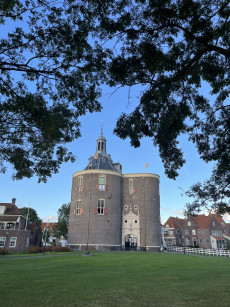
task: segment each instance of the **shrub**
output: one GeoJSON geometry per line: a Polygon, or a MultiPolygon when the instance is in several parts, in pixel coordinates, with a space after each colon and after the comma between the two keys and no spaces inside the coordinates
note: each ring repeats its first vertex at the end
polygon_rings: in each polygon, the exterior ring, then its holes
{"type": "Polygon", "coordinates": [[[34,246],[29,246],[27,250],[29,254],[41,253],[43,250],[43,248],[42,247],[34,246]]]}
{"type": "Polygon", "coordinates": [[[8,250],[4,249],[5,248],[1,249],[0,247],[0,255],[4,255],[9,254],[8,250]]]}
{"type": "Polygon", "coordinates": [[[53,251],[56,252],[69,252],[72,250],[68,247],[56,246],[57,247],[53,247],[53,251]]]}

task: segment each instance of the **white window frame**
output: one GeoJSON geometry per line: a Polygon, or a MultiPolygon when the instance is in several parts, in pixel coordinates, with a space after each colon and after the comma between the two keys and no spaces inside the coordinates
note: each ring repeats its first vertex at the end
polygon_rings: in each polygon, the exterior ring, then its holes
{"type": "Polygon", "coordinates": [[[185,229],[185,235],[189,235],[189,230],[187,229],[185,229]]]}
{"type": "Polygon", "coordinates": [[[99,199],[97,203],[97,214],[100,215],[104,215],[105,203],[105,199],[99,199]]]}
{"type": "Polygon", "coordinates": [[[11,237],[10,239],[9,248],[13,248],[16,247],[17,237],[11,237]]]}
{"type": "Polygon", "coordinates": [[[82,204],[82,200],[77,200],[76,211],[76,215],[81,215],[82,204]]]}
{"type": "Polygon", "coordinates": [[[191,222],[189,220],[188,222],[188,226],[191,226],[191,222]]]}
{"type": "Polygon", "coordinates": [[[81,176],[82,177],[78,177],[78,191],[82,191],[83,181],[83,177],[81,176]]]}
{"type": "Polygon", "coordinates": [[[133,179],[129,179],[129,194],[133,194],[133,179]]]}
{"type": "Polygon", "coordinates": [[[101,191],[105,191],[106,181],[106,176],[102,175],[100,177],[99,175],[98,182],[98,190],[101,191]]]}
{"type": "Polygon", "coordinates": [[[0,248],[3,247],[5,247],[6,239],[6,237],[0,237],[0,248]]]}
{"type": "Polygon", "coordinates": [[[194,229],[192,229],[192,234],[193,236],[196,235],[196,230],[194,229]]]}

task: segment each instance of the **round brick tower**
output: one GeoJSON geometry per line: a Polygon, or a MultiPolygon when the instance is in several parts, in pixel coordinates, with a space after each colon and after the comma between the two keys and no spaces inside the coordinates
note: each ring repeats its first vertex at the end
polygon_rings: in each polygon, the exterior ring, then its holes
{"type": "Polygon", "coordinates": [[[113,163],[112,159],[106,152],[106,140],[102,132],[97,141],[96,154],[90,157],[88,164],[84,170],[73,174],[72,183],[71,200],[68,237],[68,245],[73,248],[84,250],[136,250],[159,251],[161,242],[160,206],[159,187],[159,176],[154,174],[122,174],[122,168],[120,163],[113,163]]]}

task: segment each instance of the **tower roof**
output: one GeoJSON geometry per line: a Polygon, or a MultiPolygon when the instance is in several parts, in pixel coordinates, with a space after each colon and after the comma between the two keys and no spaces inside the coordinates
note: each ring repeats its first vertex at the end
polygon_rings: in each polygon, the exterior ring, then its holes
{"type": "Polygon", "coordinates": [[[120,173],[122,168],[120,164],[121,163],[113,163],[113,162],[110,155],[108,153],[107,155],[106,146],[106,139],[103,134],[103,130],[101,128],[101,133],[99,137],[97,138],[97,142],[96,151],[94,155],[89,158],[89,162],[85,169],[102,169],[116,171],[120,173]]]}

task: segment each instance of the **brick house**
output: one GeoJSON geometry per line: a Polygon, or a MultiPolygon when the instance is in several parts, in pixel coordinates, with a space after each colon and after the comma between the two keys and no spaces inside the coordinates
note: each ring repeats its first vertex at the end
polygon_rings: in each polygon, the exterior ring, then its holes
{"type": "Polygon", "coordinates": [[[229,232],[229,228],[227,223],[225,223],[225,222],[221,216],[216,214],[210,214],[209,216],[211,219],[211,231],[210,229],[211,237],[211,247],[214,248],[226,248],[227,246],[227,240],[228,238],[223,236],[225,235],[229,232]]]}
{"type": "Polygon", "coordinates": [[[166,245],[171,246],[181,246],[182,244],[182,226],[185,221],[185,219],[183,219],[176,217],[171,217],[164,223],[163,227],[166,229],[165,240],[166,245]]]}
{"type": "Polygon", "coordinates": [[[186,219],[179,219],[174,217],[170,217],[163,226],[168,230],[166,243],[169,247],[170,245],[181,246],[198,246],[201,248],[226,248],[227,244],[227,240],[230,240],[230,229],[228,223],[225,223],[222,217],[216,214],[210,214],[207,216],[203,215],[191,216],[186,219]]]}
{"type": "Polygon", "coordinates": [[[16,252],[23,251],[29,246],[30,232],[29,230],[25,230],[26,224],[26,219],[21,213],[15,203],[17,199],[13,198],[11,203],[0,203],[0,248],[3,248],[11,252],[16,252]]]}

